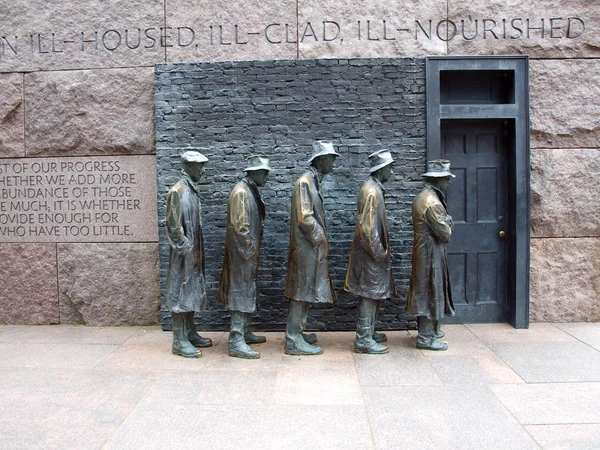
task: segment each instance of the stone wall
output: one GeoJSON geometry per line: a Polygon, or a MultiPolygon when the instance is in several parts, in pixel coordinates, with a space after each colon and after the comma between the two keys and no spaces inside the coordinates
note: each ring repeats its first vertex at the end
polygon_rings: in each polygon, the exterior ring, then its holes
{"type": "MultiPolygon", "coordinates": [[[[595,0],[465,2],[453,0],[342,2],[328,0],[199,2],[188,0],[135,0],[124,2],[89,1],[79,4],[69,1],[0,0],[0,162],[18,159],[55,158],[59,161],[81,161],[92,156],[116,158],[134,155],[149,159],[155,158],[153,88],[155,63],[190,61],[408,57],[439,55],[525,54],[530,55],[532,200],[531,318],[535,321],[598,320],[600,296],[598,279],[600,230],[596,211],[600,210],[599,160],[600,148],[600,11],[595,0]]],[[[139,239],[134,236],[121,239],[104,238],[101,242],[74,242],[58,237],[45,242],[10,238],[0,243],[3,264],[0,291],[0,323],[156,323],[159,319],[158,237],[139,239]]],[[[142,220],[153,227],[158,221],[157,210],[145,209],[142,220]]]]}
{"type": "MultiPolygon", "coordinates": [[[[159,194],[159,222],[164,224],[166,191],[180,177],[179,148],[189,145],[207,148],[206,155],[209,159],[202,195],[203,227],[208,298],[216,299],[223,256],[227,199],[232,188],[242,175],[249,155],[255,153],[267,155],[273,169],[267,185],[262,189],[267,211],[258,282],[258,315],[253,321],[262,329],[284,329],[288,301],[282,296],[287,269],[291,188],[297,178],[306,171],[315,138],[332,140],[341,155],[332,174],[323,180],[330,248],[329,259],[330,271],[338,296],[336,304],[314,307],[308,326],[313,329],[341,330],[353,329],[356,321],[356,298],[345,293],[343,288],[355,223],[356,198],[362,181],[368,177],[367,156],[375,150],[389,147],[396,158],[394,179],[386,184],[391,249],[400,299],[382,302],[379,318],[381,327],[390,329],[407,328],[411,319],[402,314],[408,286],[412,242],[411,203],[420,188],[426,160],[425,141],[425,75],[423,59],[321,59],[229,62],[157,65],[156,70],[156,109],[159,194]]],[[[204,328],[224,329],[230,321],[222,306],[213,303],[199,318],[204,328]]],[[[161,281],[163,289],[168,265],[169,246],[161,226],[161,281]]],[[[162,310],[168,327],[168,311],[162,310]]]]}

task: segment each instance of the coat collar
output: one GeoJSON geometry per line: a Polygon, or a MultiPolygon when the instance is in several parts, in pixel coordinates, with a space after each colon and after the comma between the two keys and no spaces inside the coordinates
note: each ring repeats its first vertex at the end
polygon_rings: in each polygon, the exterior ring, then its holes
{"type": "Polygon", "coordinates": [[[253,180],[245,176],[242,181],[247,185],[250,191],[253,195],[259,208],[262,217],[264,218],[266,214],[266,206],[263,200],[257,185],[253,180]]]}
{"type": "Polygon", "coordinates": [[[447,206],[445,198],[445,194],[440,190],[436,188],[432,185],[431,184],[426,182],[424,186],[430,189],[435,193],[442,204],[446,210],[447,212],[447,206]]]}
{"type": "Polygon", "coordinates": [[[182,178],[191,188],[198,197],[200,194],[200,185],[192,180],[190,176],[183,169],[182,172],[182,178]]]}
{"type": "Polygon", "coordinates": [[[373,175],[370,176],[370,177],[376,186],[381,190],[384,195],[386,193],[385,189],[383,185],[379,180],[378,178],[373,175]]]}

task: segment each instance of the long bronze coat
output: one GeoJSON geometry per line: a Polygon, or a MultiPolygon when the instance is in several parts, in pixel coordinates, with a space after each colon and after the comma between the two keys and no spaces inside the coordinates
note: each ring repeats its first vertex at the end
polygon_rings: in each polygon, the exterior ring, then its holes
{"type": "Polygon", "coordinates": [[[252,180],[245,178],[236,185],[229,196],[228,205],[224,260],[220,280],[220,286],[217,297],[217,301],[224,304],[231,310],[251,313],[256,310],[256,281],[258,269],[259,254],[263,232],[263,225],[266,211],[264,203],[256,185],[252,180]]]}
{"type": "Polygon", "coordinates": [[[396,296],[396,291],[392,269],[383,186],[377,179],[371,176],[363,184],[358,194],[357,207],[356,228],[351,248],[345,285],[345,290],[359,296],[375,299],[384,299],[396,296]]]}
{"type": "Polygon", "coordinates": [[[327,257],[328,251],[328,243],[323,202],[319,184],[318,172],[312,167],[296,181],[293,190],[291,205],[290,236],[290,244],[288,260],[288,270],[286,280],[285,296],[294,300],[312,303],[332,303],[335,293],[329,273],[327,257]]]}
{"type": "Polygon", "coordinates": [[[200,201],[197,189],[186,175],[170,189],[167,195],[166,228],[167,237],[171,246],[166,287],[166,296],[170,311],[178,313],[196,311],[207,305],[204,269],[204,256],[200,201]]]}
{"type": "Polygon", "coordinates": [[[447,261],[447,255],[446,244],[451,236],[453,225],[452,219],[448,214],[443,194],[427,183],[413,202],[412,214],[414,231],[414,241],[412,257],[412,271],[406,309],[406,313],[418,316],[425,316],[431,320],[438,320],[447,315],[455,315],[454,307],[452,299],[447,261]]]}

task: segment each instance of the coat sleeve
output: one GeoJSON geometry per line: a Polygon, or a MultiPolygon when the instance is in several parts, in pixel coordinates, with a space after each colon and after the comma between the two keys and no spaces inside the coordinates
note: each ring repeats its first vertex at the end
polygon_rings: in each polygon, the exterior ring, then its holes
{"type": "Polygon", "coordinates": [[[426,210],[425,217],[428,225],[433,234],[440,243],[444,244],[449,242],[452,233],[452,229],[447,218],[448,217],[442,205],[437,204],[429,206],[426,210]]]}
{"type": "Polygon", "coordinates": [[[314,203],[307,183],[299,183],[298,188],[298,201],[300,210],[298,212],[299,228],[310,243],[316,247],[324,240],[325,236],[324,231],[320,224],[315,220],[314,213],[314,203]]]}
{"type": "Polygon", "coordinates": [[[190,240],[185,234],[183,210],[180,193],[177,189],[173,189],[168,192],[167,198],[166,219],[166,233],[171,246],[173,248],[180,254],[184,255],[190,251],[192,247],[192,244],[190,240]]]}
{"type": "Polygon", "coordinates": [[[243,191],[239,191],[231,198],[230,211],[230,228],[232,232],[232,236],[238,251],[244,260],[248,260],[256,254],[256,244],[250,233],[250,209],[248,192],[243,191]]]}
{"type": "Polygon", "coordinates": [[[385,258],[386,252],[382,244],[378,229],[378,200],[375,194],[369,194],[363,204],[359,206],[359,227],[358,225],[361,243],[373,260],[377,262],[381,261],[385,258]]]}

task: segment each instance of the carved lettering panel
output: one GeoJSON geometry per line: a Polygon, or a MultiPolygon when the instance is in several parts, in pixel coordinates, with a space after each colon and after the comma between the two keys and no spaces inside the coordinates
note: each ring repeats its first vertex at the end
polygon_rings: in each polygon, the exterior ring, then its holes
{"type": "Polygon", "coordinates": [[[0,159],[0,242],[132,242],[157,241],[156,182],[155,156],[116,156],[113,157],[0,159]]]}

